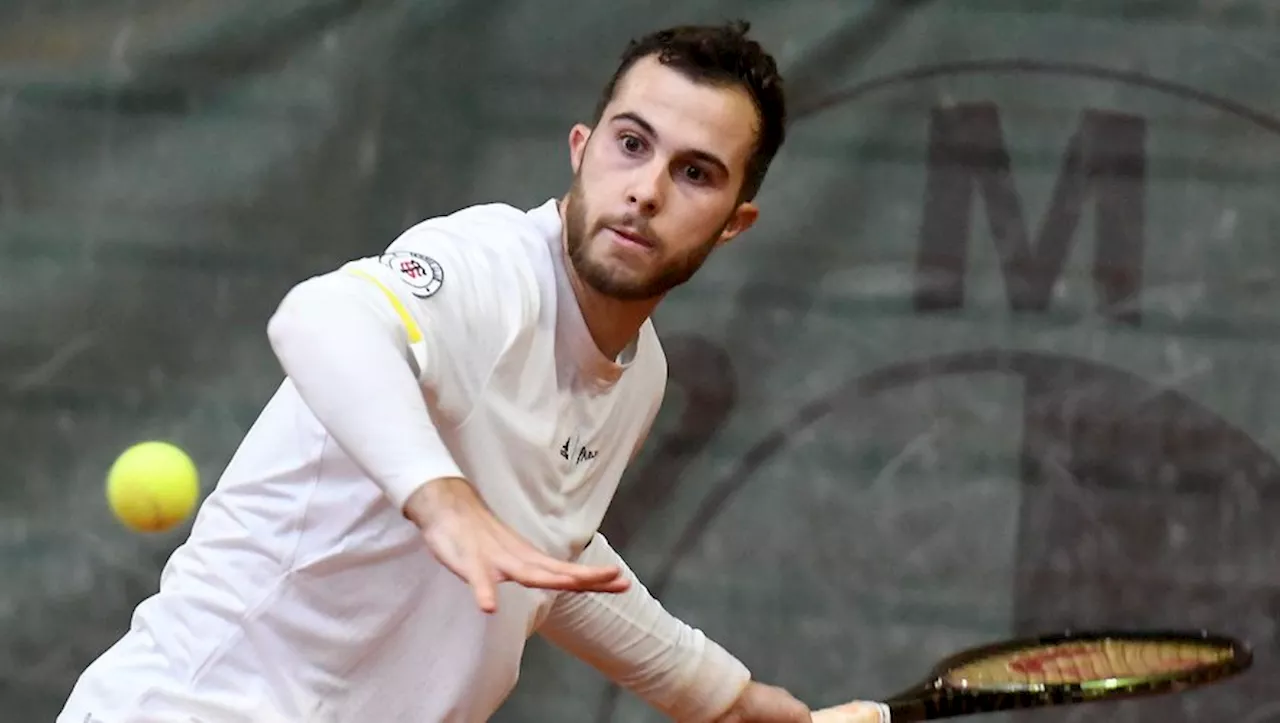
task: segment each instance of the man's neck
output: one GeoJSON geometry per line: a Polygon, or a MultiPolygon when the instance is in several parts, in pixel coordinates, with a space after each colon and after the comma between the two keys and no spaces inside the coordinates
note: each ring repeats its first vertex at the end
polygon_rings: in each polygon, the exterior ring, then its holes
{"type": "Polygon", "coordinates": [[[607,359],[616,360],[621,353],[637,336],[640,329],[656,307],[661,297],[639,301],[624,301],[603,295],[588,285],[578,274],[568,254],[566,239],[562,231],[561,250],[565,269],[587,329],[597,347],[607,359]]]}
{"type": "Polygon", "coordinates": [[[626,302],[604,296],[587,285],[576,273],[570,261],[566,258],[569,277],[586,326],[597,347],[607,359],[616,360],[621,353],[636,337],[657,304],[657,300],[638,302],[626,302]]]}

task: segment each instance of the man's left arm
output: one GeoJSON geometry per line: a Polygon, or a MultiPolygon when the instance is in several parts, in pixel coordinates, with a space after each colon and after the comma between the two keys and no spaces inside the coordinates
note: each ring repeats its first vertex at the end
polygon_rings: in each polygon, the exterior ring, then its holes
{"type": "Polygon", "coordinates": [[[617,683],[678,722],[701,723],[716,721],[732,708],[752,680],[746,666],[699,630],[672,616],[648,591],[602,535],[596,534],[577,562],[587,565],[616,565],[631,582],[624,593],[560,593],[539,632],[552,643],[583,660],[617,683]]]}

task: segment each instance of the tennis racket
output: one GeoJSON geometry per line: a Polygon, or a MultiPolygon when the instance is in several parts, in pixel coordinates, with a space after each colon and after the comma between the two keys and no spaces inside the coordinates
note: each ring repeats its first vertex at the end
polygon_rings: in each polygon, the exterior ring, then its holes
{"type": "MultiPolygon", "coordinates": [[[[1095,631],[1016,639],[969,649],[940,661],[932,670],[927,680],[882,702],[890,717],[883,723],[912,723],[950,717],[1172,693],[1212,683],[1245,671],[1252,663],[1252,652],[1238,640],[1202,632],[1156,631],[1095,631]]],[[[875,703],[855,702],[814,712],[813,723],[861,723],[878,720],[875,703]]]]}

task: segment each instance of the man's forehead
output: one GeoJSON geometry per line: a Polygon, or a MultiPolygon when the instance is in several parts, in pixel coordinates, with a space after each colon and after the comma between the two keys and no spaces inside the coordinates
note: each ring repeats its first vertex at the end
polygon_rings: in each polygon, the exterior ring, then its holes
{"type": "Polygon", "coordinates": [[[606,121],[620,113],[632,113],[641,117],[654,127],[660,137],[682,144],[697,144],[705,150],[724,156],[726,160],[745,159],[754,147],[758,124],[755,108],[748,93],[740,86],[721,86],[693,81],[676,69],[665,66],[652,55],[637,61],[620,80],[613,98],[605,112],[606,121]]]}

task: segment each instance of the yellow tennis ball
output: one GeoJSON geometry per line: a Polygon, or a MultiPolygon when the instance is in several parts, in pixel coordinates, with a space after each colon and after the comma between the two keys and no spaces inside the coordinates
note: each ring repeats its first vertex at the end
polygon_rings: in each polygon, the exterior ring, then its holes
{"type": "Polygon", "coordinates": [[[199,492],[198,470],[189,456],[177,446],[162,441],[146,441],[130,447],[119,456],[108,471],[106,487],[107,500],[113,513],[126,527],[139,532],[159,532],[164,531],[185,520],[195,507],[199,492]]]}

